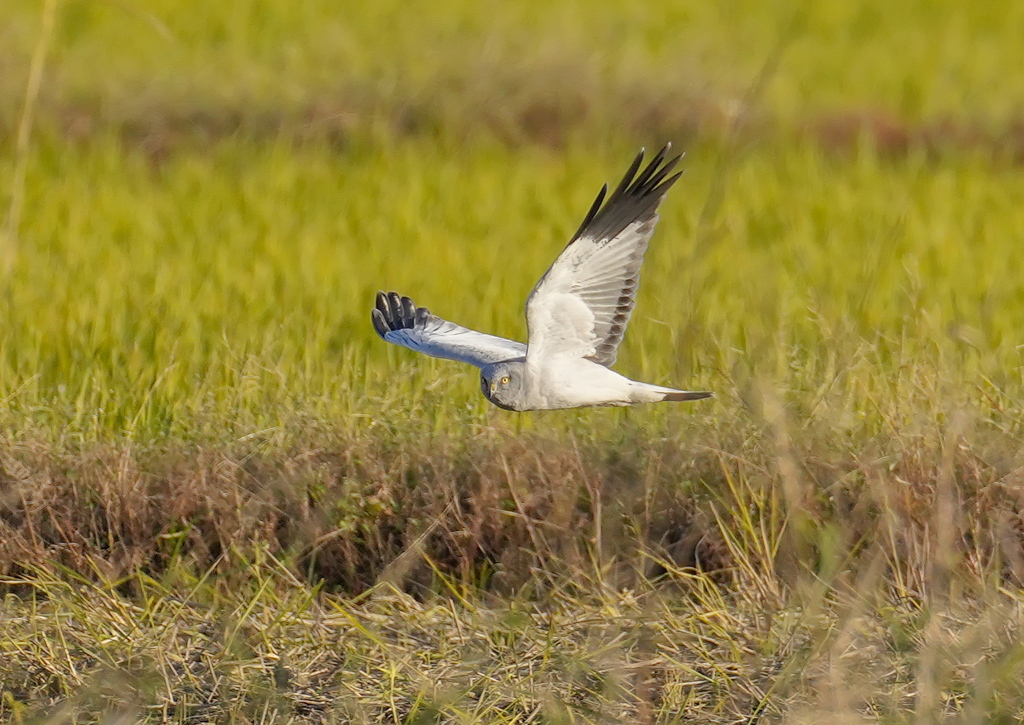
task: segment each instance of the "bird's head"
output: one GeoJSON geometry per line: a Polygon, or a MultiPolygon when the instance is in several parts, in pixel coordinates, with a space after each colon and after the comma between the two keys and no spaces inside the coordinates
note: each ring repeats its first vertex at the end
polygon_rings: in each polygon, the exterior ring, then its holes
{"type": "Polygon", "coordinates": [[[485,366],[481,371],[481,387],[483,395],[491,402],[501,408],[514,411],[522,410],[524,373],[522,361],[508,361],[485,366]]]}

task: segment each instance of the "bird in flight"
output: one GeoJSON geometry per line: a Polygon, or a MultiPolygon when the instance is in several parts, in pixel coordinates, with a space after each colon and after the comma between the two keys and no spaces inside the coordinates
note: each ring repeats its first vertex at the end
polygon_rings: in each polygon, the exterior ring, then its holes
{"type": "Polygon", "coordinates": [[[635,304],[641,264],[658,219],[657,207],[681,173],[671,174],[681,156],[667,160],[669,143],[638,173],[645,157],[642,149],[606,203],[607,185],[603,187],[575,235],[533,289],[526,302],[528,344],[475,331],[443,319],[395,292],[378,292],[371,315],[374,328],[384,340],[433,356],[468,363],[480,368],[482,394],[495,405],[511,411],[547,410],[594,406],[627,406],[639,403],[696,400],[712,397],[712,393],[686,391],[630,380],[611,369],[635,304]]]}

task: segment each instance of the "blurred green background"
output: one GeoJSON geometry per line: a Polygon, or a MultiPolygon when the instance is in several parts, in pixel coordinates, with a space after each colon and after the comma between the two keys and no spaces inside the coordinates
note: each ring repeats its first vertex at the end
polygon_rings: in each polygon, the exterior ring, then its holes
{"type": "MultiPolygon", "coordinates": [[[[177,437],[211,439],[320,425],[348,427],[385,419],[439,428],[454,420],[502,424],[510,418],[478,397],[475,371],[383,345],[367,323],[374,290],[397,289],[444,317],[500,334],[523,337],[522,300],[572,232],[602,183],[617,180],[637,149],[672,141],[687,154],[685,176],[666,201],[618,369],[656,382],[716,390],[715,406],[650,410],[651,424],[675,416],[712,416],[740,405],[759,380],[771,383],[810,425],[878,428],[880,404],[927,409],[945,399],[1001,413],[1021,398],[1019,331],[1024,328],[1024,173],[1024,77],[1019,60],[1024,14],[1021,3],[550,2],[143,2],[7,0],[0,12],[0,194],[10,266],[0,299],[0,419],[17,434],[76,439],[177,437]],[[27,145],[18,146],[33,53],[44,61],[27,145]],[[9,199],[24,199],[12,228],[9,199]]],[[[576,424],[581,413],[544,416],[545,424],[576,424]]]]}

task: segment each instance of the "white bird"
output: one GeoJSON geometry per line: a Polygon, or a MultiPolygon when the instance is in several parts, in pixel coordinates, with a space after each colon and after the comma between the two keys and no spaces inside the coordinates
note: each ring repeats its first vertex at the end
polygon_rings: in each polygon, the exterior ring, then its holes
{"type": "Polygon", "coordinates": [[[475,331],[442,319],[394,292],[378,292],[371,315],[374,328],[384,340],[436,357],[466,362],[481,368],[481,390],[488,400],[502,408],[515,411],[560,409],[593,406],[626,406],[646,402],[696,400],[712,397],[713,393],[685,391],[631,380],[611,370],[635,303],[641,265],[656,224],[658,205],[681,174],[669,176],[681,157],[665,161],[670,143],[637,175],[645,155],[642,149],[606,204],[607,184],[603,187],[576,233],[527,298],[528,344],[475,331]]]}

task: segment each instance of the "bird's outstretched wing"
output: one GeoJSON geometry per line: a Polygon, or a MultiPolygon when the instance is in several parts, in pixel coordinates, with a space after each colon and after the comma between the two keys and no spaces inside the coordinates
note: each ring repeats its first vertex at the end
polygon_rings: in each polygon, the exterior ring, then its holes
{"type": "Polygon", "coordinates": [[[667,191],[681,174],[669,175],[678,163],[679,156],[666,161],[671,144],[664,147],[637,176],[645,153],[640,152],[616,189],[602,206],[608,189],[607,184],[600,192],[576,234],[538,283],[527,300],[526,312],[529,331],[529,359],[562,354],[586,358],[607,366],[613,364],[634,306],[641,264],[658,219],[657,208],[667,191]]]}
{"type": "Polygon", "coordinates": [[[423,307],[417,307],[409,297],[403,297],[394,292],[378,292],[375,307],[371,313],[373,325],[378,334],[385,340],[431,356],[469,363],[478,367],[497,362],[524,357],[527,349],[525,344],[472,330],[437,317],[423,307]]]}

